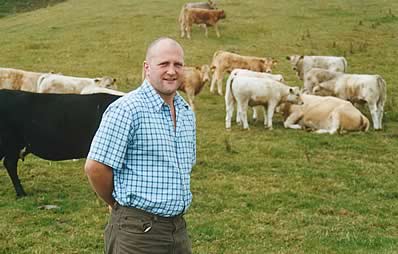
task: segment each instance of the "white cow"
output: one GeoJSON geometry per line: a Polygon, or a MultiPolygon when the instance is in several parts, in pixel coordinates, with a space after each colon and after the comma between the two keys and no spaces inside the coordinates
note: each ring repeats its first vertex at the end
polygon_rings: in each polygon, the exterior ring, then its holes
{"type": "Polygon", "coordinates": [[[66,76],[57,74],[43,74],[39,79],[37,85],[37,92],[42,93],[65,93],[80,94],[83,88],[89,86],[95,86],[107,88],[117,88],[115,84],[116,79],[107,76],[100,78],[86,78],[66,76]]]}
{"type": "Polygon", "coordinates": [[[353,74],[347,74],[339,72],[335,72],[317,68],[315,68],[308,72],[304,85],[305,90],[317,95],[329,95],[338,97],[356,103],[367,103],[372,119],[374,129],[377,130],[382,129],[382,121],[384,109],[384,105],[386,100],[386,81],[379,75],[353,74]]]}
{"type": "Polygon", "coordinates": [[[290,62],[294,71],[296,71],[296,75],[300,80],[304,80],[307,72],[314,68],[320,68],[338,72],[347,72],[347,61],[344,57],[328,56],[309,56],[292,55],[286,57],[290,62]]]}
{"type": "MultiPolygon", "coordinates": [[[[246,69],[240,69],[239,68],[232,70],[232,71],[228,78],[226,83],[226,87],[230,85],[233,79],[238,76],[252,77],[265,78],[270,78],[277,81],[281,82],[285,81],[282,75],[280,74],[274,74],[263,72],[259,72],[246,69]]],[[[258,114],[257,110],[263,106],[258,106],[253,108],[253,118],[254,122],[257,118],[258,114]]],[[[236,122],[239,123],[241,122],[239,116],[238,112],[236,115],[236,122]]],[[[262,111],[264,112],[264,120],[268,119],[267,118],[266,115],[266,111],[262,111]]]]}
{"type": "Polygon", "coordinates": [[[356,108],[348,101],[338,98],[330,96],[325,97],[306,94],[302,94],[301,99],[303,103],[302,105],[295,105],[288,103],[286,103],[281,107],[285,117],[284,128],[303,129],[309,128],[317,133],[325,133],[334,134],[338,132],[342,133],[346,131],[368,131],[369,127],[369,120],[356,108]]]}
{"type": "Polygon", "coordinates": [[[300,99],[300,92],[298,87],[290,87],[280,82],[271,79],[251,77],[242,77],[238,76],[233,79],[231,85],[227,86],[225,95],[226,111],[226,128],[231,129],[231,120],[234,109],[235,99],[238,106],[238,113],[243,123],[243,128],[248,129],[249,128],[247,120],[247,106],[267,105],[267,118],[264,122],[264,125],[270,129],[272,129],[272,119],[275,108],[282,102],[286,102],[299,103],[300,99]]]}
{"type": "Polygon", "coordinates": [[[100,87],[95,85],[91,85],[86,87],[85,87],[81,90],[80,94],[89,94],[100,93],[104,93],[123,96],[127,93],[125,93],[117,90],[109,89],[104,87],[100,87]]]}

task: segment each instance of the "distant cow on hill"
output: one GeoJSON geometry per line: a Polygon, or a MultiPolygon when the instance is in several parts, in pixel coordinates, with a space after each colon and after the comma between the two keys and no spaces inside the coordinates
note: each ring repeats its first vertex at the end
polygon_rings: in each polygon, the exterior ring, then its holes
{"type": "Polygon", "coordinates": [[[56,161],[80,158],[85,158],[89,150],[92,139],[100,123],[103,114],[108,105],[120,97],[115,95],[105,94],[78,95],[72,94],[44,94],[7,90],[0,90],[0,114],[2,118],[0,122],[0,160],[3,159],[3,163],[13,183],[17,196],[25,196],[26,194],[20,182],[17,172],[17,165],[19,159],[29,153],[31,153],[43,159],[56,161]]]}
{"type": "Polygon", "coordinates": [[[207,26],[214,26],[217,36],[217,37],[221,37],[218,29],[218,21],[226,18],[225,12],[222,10],[210,10],[195,8],[185,8],[184,10],[183,19],[180,23],[181,37],[184,38],[186,33],[188,39],[192,38],[191,37],[192,24],[203,24],[205,31],[205,36],[208,37],[208,31],[207,26]]]}
{"type": "Polygon", "coordinates": [[[192,8],[209,9],[216,9],[216,5],[213,1],[209,0],[206,2],[198,2],[186,3],[182,6],[178,20],[178,21],[180,25],[183,21],[184,17],[184,9],[188,8],[192,8]]]}

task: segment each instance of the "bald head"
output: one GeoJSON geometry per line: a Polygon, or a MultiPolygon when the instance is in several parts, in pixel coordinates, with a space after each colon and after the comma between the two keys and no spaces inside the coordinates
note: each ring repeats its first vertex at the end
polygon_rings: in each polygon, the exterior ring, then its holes
{"type": "Polygon", "coordinates": [[[181,45],[176,41],[170,38],[166,37],[161,37],[154,41],[149,45],[147,49],[145,61],[146,60],[148,63],[154,55],[158,52],[160,48],[167,47],[171,47],[178,48],[182,53],[183,55],[183,49],[181,45]]]}

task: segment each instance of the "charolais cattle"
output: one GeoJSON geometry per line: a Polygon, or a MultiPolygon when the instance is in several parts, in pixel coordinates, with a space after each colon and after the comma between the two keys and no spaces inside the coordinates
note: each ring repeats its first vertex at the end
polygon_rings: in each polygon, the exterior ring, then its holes
{"type": "Polygon", "coordinates": [[[31,153],[43,159],[55,161],[74,159],[81,158],[85,158],[88,153],[92,139],[100,123],[102,116],[108,105],[119,98],[121,96],[100,93],[100,94],[81,95],[71,94],[44,94],[10,90],[0,90],[0,113],[2,117],[0,124],[0,157],[11,179],[18,197],[27,195],[26,194],[20,182],[17,171],[18,160],[23,158],[26,154],[31,153]]]}

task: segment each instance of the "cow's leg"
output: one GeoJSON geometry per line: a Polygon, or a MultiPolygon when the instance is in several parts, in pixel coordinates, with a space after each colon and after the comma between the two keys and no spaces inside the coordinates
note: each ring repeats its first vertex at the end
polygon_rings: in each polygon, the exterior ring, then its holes
{"type": "Polygon", "coordinates": [[[242,101],[238,99],[237,101],[238,107],[238,113],[240,114],[240,118],[242,122],[243,128],[244,129],[246,130],[249,129],[248,121],[247,119],[247,115],[248,101],[242,101]]]}
{"type": "Polygon", "coordinates": [[[195,107],[194,104],[194,92],[187,91],[188,102],[191,107],[191,108],[193,112],[195,107]]]}
{"type": "Polygon", "coordinates": [[[269,102],[268,104],[267,113],[268,122],[267,125],[270,130],[274,129],[273,128],[272,124],[272,120],[274,112],[276,105],[277,104],[273,102],[269,102]]]}
{"type": "Polygon", "coordinates": [[[221,96],[223,96],[222,86],[223,78],[222,76],[221,78],[217,80],[217,84],[218,94],[221,96]]]}
{"type": "Polygon", "coordinates": [[[215,85],[218,80],[218,72],[217,68],[216,68],[213,74],[211,83],[210,88],[210,92],[213,93],[214,93],[215,87],[215,85]]]}
{"type": "Polygon", "coordinates": [[[284,122],[284,127],[287,128],[297,129],[301,129],[303,127],[299,124],[296,123],[303,117],[303,114],[300,112],[294,112],[288,116],[284,122]]]}
{"type": "Polygon", "coordinates": [[[184,21],[181,21],[180,25],[181,37],[182,38],[184,38],[185,34],[185,26],[184,21]]]}
{"type": "MultiPolygon", "coordinates": [[[[231,98],[225,99],[226,107],[226,116],[225,123],[226,129],[230,129],[231,127],[231,123],[234,110],[235,105],[234,104],[234,100],[231,98]]],[[[237,115],[238,117],[238,113],[237,111],[237,115]]]]}
{"type": "Polygon", "coordinates": [[[264,127],[268,125],[267,110],[266,106],[263,106],[263,115],[264,123],[264,127]]]}
{"type": "Polygon", "coordinates": [[[191,39],[191,36],[192,24],[186,24],[186,30],[187,38],[190,39],[191,39]]]}
{"type": "Polygon", "coordinates": [[[382,123],[384,112],[384,107],[385,106],[381,105],[376,106],[378,107],[378,116],[379,124],[379,128],[382,129],[382,123]]]}
{"type": "Polygon", "coordinates": [[[215,25],[214,23],[214,27],[216,32],[217,37],[220,38],[220,33],[219,32],[217,22],[215,25]]]}
{"type": "Polygon", "coordinates": [[[369,110],[371,114],[373,125],[373,126],[375,130],[379,130],[380,128],[379,124],[379,120],[378,115],[377,108],[376,104],[374,104],[368,103],[369,110]]]}
{"type": "Polygon", "coordinates": [[[206,24],[204,24],[204,27],[203,25],[205,32],[205,37],[208,38],[208,29],[206,24]]]}
{"type": "Polygon", "coordinates": [[[3,161],[3,163],[11,179],[14,186],[15,192],[16,190],[17,197],[21,197],[26,196],[26,194],[20,182],[20,180],[17,173],[17,169],[18,157],[19,156],[15,155],[10,156],[6,155],[3,161]]]}
{"type": "Polygon", "coordinates": [[[236,119],[236,123],[239,125],[241,125],[242,121],[240,117],[240,114],[238,106],[237,108],[236,119]]]}

